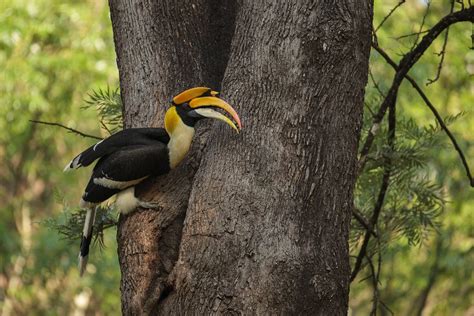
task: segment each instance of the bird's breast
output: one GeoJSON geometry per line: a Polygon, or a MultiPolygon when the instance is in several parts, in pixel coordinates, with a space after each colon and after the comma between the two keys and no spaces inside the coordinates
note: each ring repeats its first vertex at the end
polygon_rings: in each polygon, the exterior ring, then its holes
{"type": "Polygon", "coordinates": [[[170,168],[175,168],[184,158],[188,152],[190,148],[194,134],[194,128],[183,124],[177,128],[176,128],[170,136],[170,140],[168,144],[169,158],[170,168]]]}

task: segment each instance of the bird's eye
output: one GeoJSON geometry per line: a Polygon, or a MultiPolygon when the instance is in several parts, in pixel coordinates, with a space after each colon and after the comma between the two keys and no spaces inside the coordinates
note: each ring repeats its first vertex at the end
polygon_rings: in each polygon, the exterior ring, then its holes
{"type": "Polygon", "coordinates": [[[190,107],[188,102],[182,104],[179,106],[183,109],[181,110],[190,111],[191,109],[191,107],[190,107]]]}

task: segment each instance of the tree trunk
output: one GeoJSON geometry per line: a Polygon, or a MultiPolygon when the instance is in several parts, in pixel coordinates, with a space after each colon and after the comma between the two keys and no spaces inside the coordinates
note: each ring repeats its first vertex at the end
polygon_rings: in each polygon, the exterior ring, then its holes
{"type": "Polygon", "coordinates": [[[141,210],[121,218],[118,231],[119,259],[122,272],[122,308],[124,314],[208,314],[212,313],[345,315],[347,311],[350,272],[347,240],[356,170],[356,158],[369,56],[372,6],[365,1],[338,1],[331,4],[296,1],[209,1],[167,2],[110,0],[126,126],[159,125],[170,98],[181,90],[197,85],[222,86],[222,97],[235,107],[241,116],[244,128],[240,136],[220,124],[199,126],[192,152],[181,166],[166,176],[152,180],[140,187],[144,197],[160,202],[161,211],[141,210]]]}

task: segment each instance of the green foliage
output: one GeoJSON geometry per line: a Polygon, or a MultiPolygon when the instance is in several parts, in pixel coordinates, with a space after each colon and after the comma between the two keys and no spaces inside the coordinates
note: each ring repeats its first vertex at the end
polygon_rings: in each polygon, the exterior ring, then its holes
{"type": "MultiPolygon", "coordinates": [[[[396,315],[414,315],[421,305],[420,296],[426,290],[433,279],[423,311],[425,315],[463,315],[470,307],[469,296],[474,295],[474,289],[467,285],[471,268],[474,264],[472,253],[474,246],[472,234],[474,195],[460,160],[450,141],[436,122],[433,116],[411,85],[403,82],[397,98],[397,127],[395,151],[391,152],[387,145],[387,126],[384,122],[369,156],[365,171],[359,178],[355,193],[355,204],[367,218],[371,218],[381,182],[385,157],[390,156],[393,160],[392,174],[385,202],[377,225],[378,239],[374,238],[369,242],[368,253],[377,269],[377,263],[381,260],[381,268],[377,283],[379,304],[378,313],[389,314],[388,307],[396,315]]],[[[435,77],[440,59],[438,53],[442,50],[444,34],[440,36],[409,73],[418,82],[450,128],[468,159],[474,156],[474,126],[471,106],[474,102],[472,91],[471,38],[472,31],[469,24],[460,23],[450,27],[446,56],[439,80],[427,86],[428,79],[435,77]]],[[[377,33],[379,45],[397,62],[413,45],[417,36],[397,37],[419,31],[427,6],[422,2],[406,1],[392,15],[377,33]]],[[[372,272],[365,259],[363,269],[351,285],[350,305],[352,313],[366,315],[370,314],[373,298],[372,272]]],[[[372,52],[370,63],[371,71],[379,89],[385,94],[393,79],[393,70],[376,52],[372,52]]],[[[366,92],[366,109],[364,127],[361,144],[371,126],[371,112],[377,111],[382,99],[373,82],[369,82],[366,92]]],[[[424,31],[428,29],[450,11],[450,2],[432,2],[425,20],[424,31]]],[[[375,2],[374,25],[378,25],[399,0],[375,2]]],[[[364,231],[357,222],[353,221],[351,235],[351,255],[357,257],[364,231]]],[[[455,10],[460,9],[460,3],[455,1],[455,10]]]]}
{"type": "MultiPolygon", "coordinates": [[[[118,88],[111,90],[108,86],[107,89],[103,89],[94,90],[89,95],[85,105],[81,108],[85,110],[91,108],[96,109],[98,117],[102,127],[111,135],[123,128],[122,109],[121,97],[118,88]]],[[[59,216],[48,218],[43,222],[45,226],[57,232],[70,242],[76,242],[81,239],[87,209],[72,208],[66,203],[62,202],[63,206],[63,211],[59,216]]],[[[99,246],[104,247],[104,230],[115,227],[118,223],[115,219],[115,209],[110,206],[105,206],[101,205],[96,207],[96,215],[93,228],[93,240],[98,242],[99,246]]]]}
{"type": "Polygon", "coordinates": [[[90,146],[91,140],[77,137],[58,128],[30,123],[30,119],[59,122],[76,129],[100,133],[95,111],[85,111],[80,109],[86,92],[106,84],[116,86],[118,82],[110,23],[107,4],[91,1],[80,2],[7,0],[0,2],[0,127],[2,131],[0,137],[0,198],[2,202],[0,216],[0,315],[58,314],[62,315],[80,313],[86,310],[106,314],[118,314],[120,310],[119,289],[119,277],[113,232],[106,232],[104,238],[110,246],[98,256],[92,248],[93,254],[102,265],[90,264],[89,278],[79,279],[76,266],[79,241],[73,246],[41,223],[47,218],[62,213],[61,205],[55,203],[54,195],[58,188],[62,188],[64,199],[74,205],[82,194],[80,186],[72,183],[87,183],[87,172],[79,171],[74,174],[64,174],[62,170],[64,165],[83,148],[90,146]],[[78,305],[78,297],[86,298],[86,306],[78,305]]]}
{"type": "MultiPolygon", "coordinates": [[[[440,224],[438,219],[445,204],[441,186],[428,177],[432,171],[429,165],[433,151],[445,149],[444,135],[439,126],[421,126],[412,119],[400,118],[397,123],[396,144],[394,153],[386,144],[387,127],[384,125],[378,133],[375,140],[374,145],[368,155],[368,161],[363,173],[359,177],[356,185],[355,196],[355,206],[366,218],[370,218],[377,198],[387,156],[391,156],[392,162],[390,184],[385,200],[378,227],[379,233],[389,236],[383,240],[388,243],[393,239],[405,237],[410,244],[417,245],[426,237],[431,230],[437,230],[440,224]]],[[[354,223],[351,239],[357,241],[365,230],[354,223]]],[[[367,119],[364,130],[368,131],[371,127],[371,122],[367,119]]],[[[455,120],[450,118],[449,123],[455,120]]],[[[365,142],[363,137],[361,143],[365,142]]]]}
{"type": "MultiPolygon", "coordinates": [[[[53,218],[48,218],[43,221],[43,224],[51,230],[56,231],[67,241],[77,243],[81,238],[84,225],[85,217],[87,210],[79,208],[71,208],[66,206],[63,211],[64,212],[57,217],[53,218]]],[[[93,228],[93,240],[101,246],[104,246],[104,230],[116,226],[117,222],[115,212],[113,208],[101,206],[97,206],[96,209],[96,215],[93,228]]]]}
{"type": "Polygon", "coordinates": [[[105,89],[101,89],[95,90],[90,94],[86,100],[86,104],[83,108],[96,108],[98,111],[99,120],[103,128],[107,130],[109,134],[113,134],[122,129],[123,129],[122,110],[122,100],[120,95],[119,88],[112,90],[108,87],[105,89]]]}

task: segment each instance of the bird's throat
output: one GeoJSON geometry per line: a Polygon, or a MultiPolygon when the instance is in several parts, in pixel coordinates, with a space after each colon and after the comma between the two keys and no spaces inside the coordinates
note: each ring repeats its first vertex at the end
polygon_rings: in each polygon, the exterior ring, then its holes
{"type": "Polygon", "coordinates": [[[193,127],[186,125],[182,120],[178,114],[175,107],[171,107],[165,114],[165,128],[170,137],[170,140],[168,144],[169,156],[170,161],[169,161],[171,169],[175,168],[184,158],[188,152],[190,148],[195,131],[193,127]]]}

